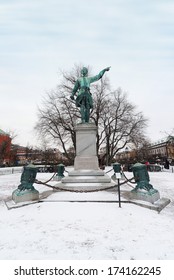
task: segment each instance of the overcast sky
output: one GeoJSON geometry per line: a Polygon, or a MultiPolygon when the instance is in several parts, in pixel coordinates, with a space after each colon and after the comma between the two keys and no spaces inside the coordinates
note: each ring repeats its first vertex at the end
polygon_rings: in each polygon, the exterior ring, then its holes
{"type": "Polygon", "coordinates": [[[143,113],[149,119],[148,134],[151,140],[155,141],[164,137],[166,132],[170,133],[174,127],[174,15],[174,0],[87,0],[0,0],[0,129],[15,131],[17,135],[15,142],[22,145],[39,145],[34,135],[33,128],[37,120],[37,108],[40,104],[45,92],[55,88],[58,82],[59,69],[69,71],[76,64],[82,63],[91,66],[95,75],[106,66],[111,66],[111,70],[107,74],[113,89],[120,87],[127,92],[129,100],[137,105],[137,109],[143,113]]]}

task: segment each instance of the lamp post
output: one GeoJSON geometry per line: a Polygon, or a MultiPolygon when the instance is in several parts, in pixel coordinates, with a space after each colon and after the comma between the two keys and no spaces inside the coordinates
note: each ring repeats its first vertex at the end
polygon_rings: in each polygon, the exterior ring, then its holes
{"type": "Polygon", "coordinates": [[[129,148],[127,146],[125,149],[126,159],[127,163],[126,161],[127,172],[129,168],[128,160],[128,156],[129,148]]]}
{"type": "Polygon", "coordinates": [[[128,160],[128,156],[129,148],[127,147],[126,146],[125,151],[127,160],[128,160]]]}
{"type": "Polygon", "coordinates": [[[121,202],[120,187],[121,172],[121,167],[120,163],[114,163],[113,166],[114,172],[114,176],[113,174],[112,178],[115,182],[115,179],[117,179],[118,185],[118,192],[119,206],[121,209],[121,202]]]}
{"type": "Polygon", "coordinates": [[[108,166],[109,162],[109,129],[106,125],[105,131],[106,137],[106,166],[108,166]]]}

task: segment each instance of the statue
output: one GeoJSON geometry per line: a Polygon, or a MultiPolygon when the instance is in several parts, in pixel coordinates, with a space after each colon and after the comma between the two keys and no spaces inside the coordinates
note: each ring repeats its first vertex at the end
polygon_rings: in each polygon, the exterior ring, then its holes
{"type": "Polygon", "coordinates": [[[77,80],[72,91],[72,93],[70,97],[73,101],[74,100],[74,96],[77,92],[76,102],[76,106],[81,108],[80,109],[82,123],[89,123],[90,109],[94,108],[93,107],[93,101],[92,96],[90,92],[90,84],[102,78],[105,72],[110,70],[110,67],[108,67],[102,70],[99,74],[92,77],[87,77],[88,73],[88,69],[85,67],[84,66],[81,70],[81,77],[77,79],[77,80]]]}

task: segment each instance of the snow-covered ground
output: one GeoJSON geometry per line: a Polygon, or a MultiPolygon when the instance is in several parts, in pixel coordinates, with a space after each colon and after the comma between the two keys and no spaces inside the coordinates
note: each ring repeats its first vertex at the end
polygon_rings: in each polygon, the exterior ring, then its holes
{"type": "MultiPolygon", "coordinates": [[[[84,202],[62,202],[70,200],[94,200],[102,201],[119,199],[115,191],[104,191],[92,193],[81,193],[55,192],[46,199],[45,202],[33,204],[19,208],[8,210],[3,200],[9,199],[13,190],[17,188],[20,182],[20,178],[21,174],[0,175],[0,260],[24,260],[28,259],[35,260],[53,259],[62,260],[127,260],[140,260],[144,259],[149,260],[153,259],[160,260],[170,260],[174,259],[174,173],[168,172],[154,172],[149,174],[151,183],[155,189],[159,190],[161,197],[169,198],[172,202],[160,212],[144,208],[133,204],[123,203],[120,209],[118,203],[84,202]]],[[[43,181],[51,177],[51,173],[37,173],[37,179],[43,181]]],[[[45,186],[35,184],[35,188],[41,193],[50,189],[45,186]]],[[[130,186],[126,185],[120,189],[126,188],[131,190],[130,186]]],[[[127,176],[132,177],[132,173],[126,173],[127,176]]]]}

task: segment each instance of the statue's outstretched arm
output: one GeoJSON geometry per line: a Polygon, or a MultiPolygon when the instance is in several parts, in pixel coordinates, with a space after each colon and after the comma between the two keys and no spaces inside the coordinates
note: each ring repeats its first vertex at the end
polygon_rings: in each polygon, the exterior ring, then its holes
{"type": "Polygon", "coordinates": [[[95,76],[90,78],[90,83],[97,81],[102,78],[105,72],[110,70],[111,67],[108,67],[99,72],[99,74],[95,76]]]}
{"type": "Polygon", "coordinates": [[[106,71],[109,71],[111,67],[108,67],[106,68],[101,71],[100,71],[99,75],[101,76],[102,79],[102,77],[106,71]]]}
{"type": "Polygon", "coordinates": [[[111,67],[110,65],[109,67],[108,67],[103,70],[108,71],[109,71],[111,67]]]}

